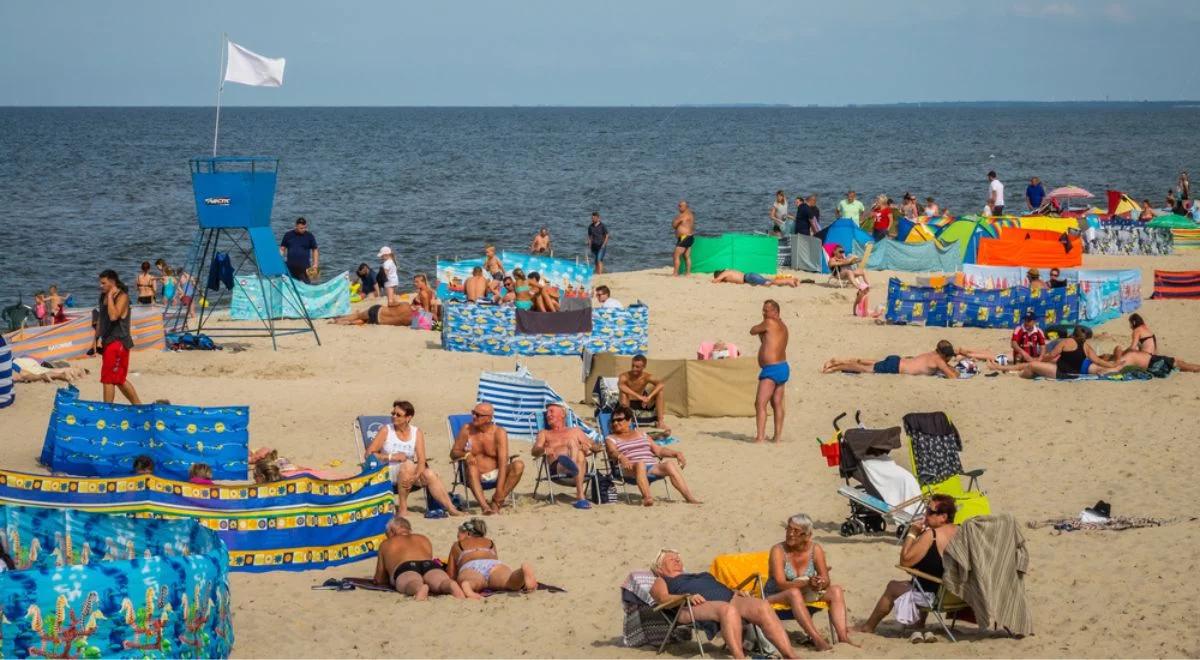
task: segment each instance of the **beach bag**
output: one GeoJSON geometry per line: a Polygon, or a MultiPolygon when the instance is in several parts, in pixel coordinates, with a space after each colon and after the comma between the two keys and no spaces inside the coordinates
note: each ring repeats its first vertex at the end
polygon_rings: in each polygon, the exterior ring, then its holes
{"type": "Polygon", "coordinates": [[[594,504],[605,504],[616,503],[618,498],[617,488],[612,478],[607,475],[599,474],[591,474],[588,480],[588,499],[594,504]]]}
{"type": "Polygon", "coordinates": [[[430,312],[423,310],[415,310],[411,318],[410,325],[411,329],[420,330],[432,330],[434,326],[434,317],[430,312]]]}
{"type": "Polygon", "coordinates": [[[596,380],[593,389],[593,400],[598,412],[610,412],[614,410],[619,403],[619,396],[618,379],[614,377],[601,377],[596,380]]]}

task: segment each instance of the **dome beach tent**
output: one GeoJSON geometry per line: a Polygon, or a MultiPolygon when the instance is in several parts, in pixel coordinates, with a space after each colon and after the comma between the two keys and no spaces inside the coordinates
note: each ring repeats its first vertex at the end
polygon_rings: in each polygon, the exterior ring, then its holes
{"type": "Polygon", "coordinates": [[[944,244],[955,244],[959,249],[963,263],[975,263],[978,247],[978,243],[981,238],[994,238],[998,236],[997,230],[986,218],[979,216],[963,216],[944,227],[938,235],[938,239],[944,244]]]}

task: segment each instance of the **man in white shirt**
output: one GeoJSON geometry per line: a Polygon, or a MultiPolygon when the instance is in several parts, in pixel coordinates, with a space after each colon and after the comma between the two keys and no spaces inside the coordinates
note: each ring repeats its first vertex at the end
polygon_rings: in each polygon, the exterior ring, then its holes
{"type": "Polygon", "coordinates": [[[1004,196],[1004,184],[998,180],[996,171],[989,171],[987,175],[989,185],[988,206],[991,210],[991,216],[999,216],[1003,215],[1005,205],[1004,196]]]}
{"type": "Polygon", "coordinates": [[[609,287],[605,285],[601,285],[595,288],[595,296],[599,304],[599,308],[610,308],[619,309],[625,307],[621,302],[611,297],[611,293],[609,287]]]}

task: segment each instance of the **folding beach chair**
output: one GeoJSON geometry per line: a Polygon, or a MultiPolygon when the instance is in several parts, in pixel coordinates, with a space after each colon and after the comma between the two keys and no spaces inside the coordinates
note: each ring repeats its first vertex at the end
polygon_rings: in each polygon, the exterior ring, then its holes
{"type": "MultiPolygon", "coordinates": [[[[390,416],[382,415],[362,415],[355,418],[352,424],[353,433],[361,442],[364,451],[369,446],[380,429],[392,423],[390,416]]],[[[426,511],[431,510],[431,505],[440,510],[441,506],[431,499],[428,487],[423,487],[426,511]]],[[[398,494],[399,484],[393,483],[392,488],[393,492],[398,494]]],[[[431,461],[427,456],[427,462],[431,461]]]]}
{"type": "MultiPolygon", "coordinates": [[[[766,599],[765,585],[769,575],[769,550],[760,552],[719,555],[713,559],[709,572],[719,581],[732,589],[754,597],[766,599]]],[[[823,610],[829,615],[830,642],[837,640],[828,602],[824,600],[806,601],[810,615],[823,610]]],[[[773,608],[781,620],[794,619],[794,615],[788,605],[774,603],[773,608]]]]}
{"type": "Polygon", "coordinates": [[[932,593],[923,588],[919,581],[913,579],[912,588],[922,595],[927,605],[918,604],[918,610],[933,613],[936,619],[946,635],[953,642],[957,641],[953,633],[954,628],[961,614],[965,611],[970,611],[970,606],[959,597],[948,590],[941,579],[935,577],[913,568],[897,565],[898,568],[913,577],[919,577],[937,584],[938,588],[932,593]],[[947,616],[951,618],[951,625],[947,627],[945,620],[947,616]]]}
{"type": "Polygon", "coordinates": [[[961,436],[946,414],[940,411],[932,413],[909,413],[903,417],[904,430],[909,440],[909,454],[912,471],[925,495],[942,494],[955,498],[957,512],[954,523],[958,524],[977,516],[991,514],[990,503],[984,491],[979,487],[978,478],[985,473],[984,469],[964,471],[960,456],[962,448],[961,436]],[[965,489],[963,483],[964,477],[968,480],[965,489]]]}
{"type": "Polygon", "coordinates": [[[651,645],[657,646],[657,654],[661,654],[668,644],[694,641],[700,657],[706,657],[701,634],[705,634],[711,640],[715,634],[713,627],[699,622],[681,623],[679,617],[685,611],[691,612],[690,595],[676,595],[661,603],[655,602],[648,592],[657,578],[651,571],[632,571],[621,586],[621,600],[623,612],[623,644],[628,647],[651,645]]]}
{"type": "MultiPolygon", "coordinates": [[[[467,510],[471,505],[472,496],[470,490],[465,457],[457,459],[452,459],[454,466],[453,471],[454,477],[450,490],[452,498],[461,490],[462,509],[467,510]]],[[[449,444],[448,450],[453,447],[456,439],[462,428],[469,424],[472,419],[471,414],[457,414],[447,416],[447,425],[449,444]]],[[[481,480],[481,487],[484,492],[495,490],[498,485],[498,478],[494,480],[481,480]]],[[[511,504],[515,504],[515,489],[509,493],[508,500],[511,504]]],[[[519,456],[514,454],[508,457],[508,462],[519,456]]],[[[499,468],[507,469],[507,462],[499,468]]],[[[470,448],[469,441],[466,447],[470,448]]]]}
{"type": "MultiPolygon", "coordinates": [[[[613,461],[606,449],[603,453],[606,470],[611,479],[616,483],[620,484],[622,497],[628,503],[632,502],[632,493],[629,487],[636,484],[636,478],[624,475],[620,469],[619,462],[613,461]]],[[[611,412],[602,412],[597,415],[597,422],[602,438],[606,439],[611,432],[611,412]]],[[[670,502],[674,502],[668,478],[647,474],[647,479],[652,485],[656,482],[661,482],[664,490],[664,498],[670,502]]],[[[637,421],[633,420],[634,428],[638,428],[637,421]]]]}

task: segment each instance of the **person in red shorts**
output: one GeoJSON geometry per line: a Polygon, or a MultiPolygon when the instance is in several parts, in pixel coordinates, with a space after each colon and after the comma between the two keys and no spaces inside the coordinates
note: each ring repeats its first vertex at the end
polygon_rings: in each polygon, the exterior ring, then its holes
{"type": "Polygon", "coordinates": [[[1024,316],[1023,323],[1014,330],[1011,341],[1014,362],[1037,362],[1043,353],[1047,342],[1047,337],[1040,327],[1036,324],[1037,316],[1031,312],[1024,316]]]}
{"type": "Polygon", "coordinates": [[[115,390],[119,389],[132,405],[141,403],[134,386],[127,382],[130,352],[133,344],[130,328],[130,301],[126,285],[120,281],[118,274],[111,269],[100,272],[99,281],[100,295],[96,331],[96,336],[102,357],[100,379],[103,386],[103,400],[107,403],[114,402],[115,390]]]}

